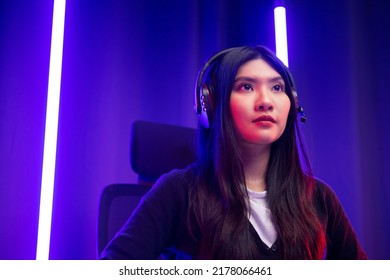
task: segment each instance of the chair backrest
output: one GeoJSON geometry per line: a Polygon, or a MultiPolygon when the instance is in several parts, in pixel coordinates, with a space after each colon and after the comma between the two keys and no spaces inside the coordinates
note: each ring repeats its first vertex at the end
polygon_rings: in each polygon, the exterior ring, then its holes
{"type": "Polygon", "coordinates": [[[137,121],[133,123],[130,141],[130,159],[132,170],[138,174],[138,182],[135,184],[112,184],[105,186],[101,194],[98,213],[98,227],[97,250],[98,257],[109,242],[121,228],[138,204],[143,195],[147,192],[156,180],[163,174],[168,172],[173,169],[178,169],[183,168],[195,161],[195,149],[196,129],[186,127],[142,121],[137,121]]]}
{"type": "Polygon", "coordinates": [[[196,129],[192,128],[144,121],[136,121],[133,125],[132,131],[130,155],[131,166],[134,172],[139,175],[139,179],[138,183],[143,184],[153,184],[161,175],[174,169],[186,167],[190,163],[194,162],[195,156],[196,129]]]}
{"type": "Polygon", "coordinates": [[[112,184],[105,187],[102,192],[99,205],[98,230],[98,237],[97,244],[98,256],[100,255],[108,243],[120,229],[128,218],[130,217],[134,209],[135,209],[143,195],[146,194],[150,187],[136,184],[112,184]]]}

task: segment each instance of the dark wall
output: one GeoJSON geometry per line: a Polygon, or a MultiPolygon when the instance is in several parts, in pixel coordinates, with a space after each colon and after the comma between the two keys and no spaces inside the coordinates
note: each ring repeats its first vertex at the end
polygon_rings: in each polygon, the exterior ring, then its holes
{"type": "MultiPolygon", "coordinates": [[[[196,127],[197,121],[193,113],[193,86],[198,69],[209,56],[223,48],[247,44],[265,44],[274,50],[273,19],[273,1],[221,1],[159,1],[155,0],[81,1],[68,0],[66,14],[61,95],[51,248],[50,257],[54,259],[94,259],[96,255],[96,235],[98,200],[104,186],[111,183],[136,182],[136,176],[129,165],[129,143],[131,122],[140,119],[196,127]]],[[[389,19],[385,13],[389,5],[386,1],[332,1],[286,0],[289,40],[290,66],[295,78],[301,103],[310,118],[304,131],[316,176],[330,184],[339,196],[369,256],[375,259],[390,259],[390,214],[389,149],[387,144],[389,137],[389,90],[386,82],[389,75],[389,19]]],[[[52,4],[50,0],[28,1],[1,1],[0,8],[0,152],[2,158],[0,169],[0,259],[33,259],[35,255],[49,58],[52,4]]]]}

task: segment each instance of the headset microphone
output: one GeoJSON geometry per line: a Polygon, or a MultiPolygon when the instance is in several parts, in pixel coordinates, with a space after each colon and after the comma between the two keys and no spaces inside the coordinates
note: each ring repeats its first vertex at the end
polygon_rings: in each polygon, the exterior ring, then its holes
{"type": "Polygon", "coordinates": [[[303,107],[299,106],[297,107],[297,111],[300,116],[300,122],[304,124],[305,122],[306,124],[307,118],[307,117],[305,113],[304,112],[303,107]]]}

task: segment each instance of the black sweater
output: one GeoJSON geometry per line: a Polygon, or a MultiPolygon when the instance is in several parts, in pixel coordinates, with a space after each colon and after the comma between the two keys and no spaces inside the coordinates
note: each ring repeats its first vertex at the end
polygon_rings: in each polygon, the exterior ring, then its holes
{"type": "MultiPolygon", "coordinates": [[[[189,259],[197,259],[199,245],[190,235],[187,226],[188,199],[189,187],[193,181],[193,174],[190,167],[184,170],[175,170],[161,177],[147,194],[143,198],[135,211],[122,228],[107,246],[101,255],[100,259],[159,259],[163,253],[164,258],[189,259]]],[[[361,247],[350,223],[335,193],[323,182],[316,180],[314,201],[315,207],[326,231],[327,246],[326,259],[368,259],[361,247]]],[[[282,259],[280,244],[278,238],[271,248],[265,245],[254,228],[250,226],[253,235],[257,240],[258,249],[262,259],[282,259]]]]}

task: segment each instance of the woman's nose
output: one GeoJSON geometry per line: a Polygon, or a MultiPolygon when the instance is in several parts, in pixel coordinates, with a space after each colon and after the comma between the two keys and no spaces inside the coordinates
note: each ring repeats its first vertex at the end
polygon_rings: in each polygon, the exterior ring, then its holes
{"type": "Polygon", "coordinates": [[[273,109],[273,105],[271,97],[269,92],[265,89],[259,89],[257,92],[255,105],[255,109],[261,111],[265,111],[273,109]]]}

